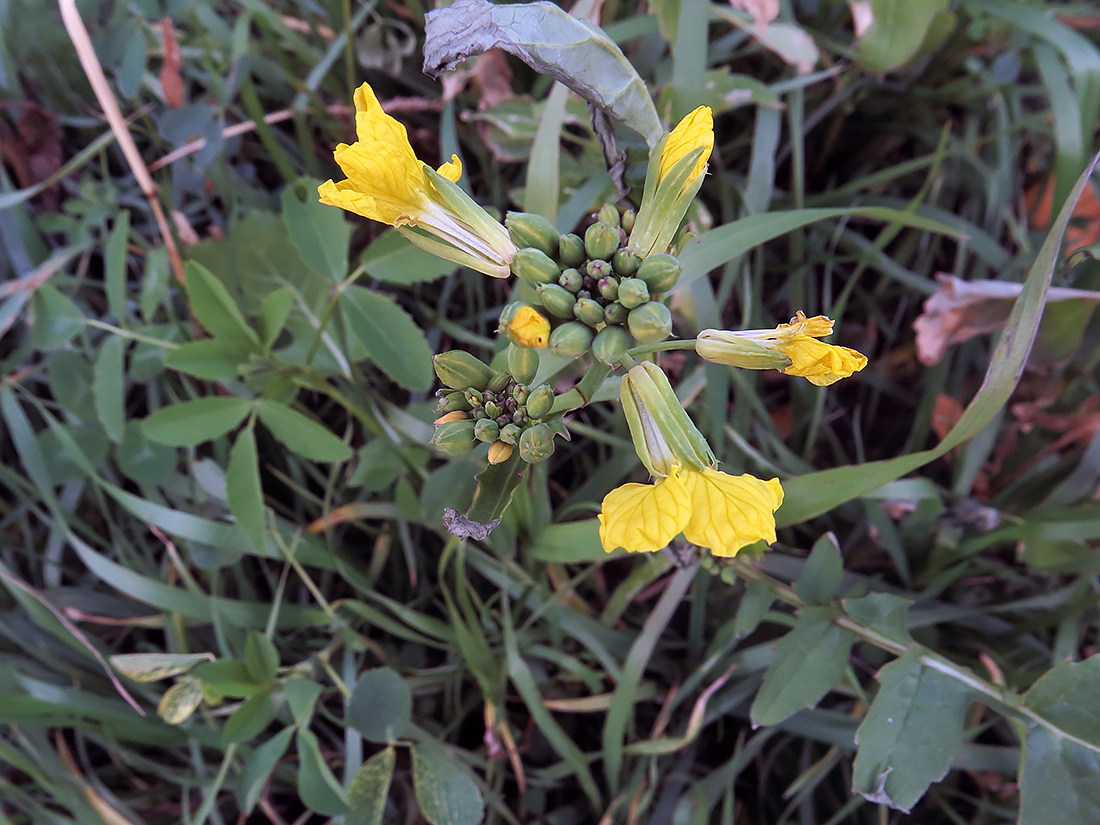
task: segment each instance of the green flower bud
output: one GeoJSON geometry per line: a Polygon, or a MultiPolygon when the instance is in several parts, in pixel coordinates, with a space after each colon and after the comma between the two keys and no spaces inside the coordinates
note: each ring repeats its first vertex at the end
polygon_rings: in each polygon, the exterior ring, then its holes
{"type": "Polygon", "coordinates": [[[612,276],[606,276],[598,280],[597,287],[599,292],[602,297],[609,301],[615,301],[617,296],[619,283],[618,279],[612,276]]]}
{"type": "Polygon", "coordinates": [[[496,374],[490,381],[487,387],[488,392],[498,393],[505,389],[511,381],[511,377],[508,373],[502,372],[496,374]]]}
{"type": "MultiPolygon", "coordinates": [[[[484,396],[479,390],[471,388],[465,392],[465,398],[472,408],[481,408],[484,402],[484,396]]],[[[483,410],[479,409],[477,410],[483,414],[484,414],[483,410]]]]}
{"type": "Polygon", "coordinates": [[[558,280],[558,284],[569,291],[575,293],[579,291],[583,285],[583,276],[580,271],[574,268],[570,268],[563,271],[558,280]]]}
{"type": "Polygon", "coordinates": [[[634,276],[639,266],[639,259],[625,248],[615,251],[612,260],[612,264],[615,272],[621,277],[629,277],[634,276]]]}
{"type": "Polygon", "coordinates": [[[597,214],[597,219],[617,228],[620,224],[620,212],[613,204],[605,203],[599,210],[597,214]]]}
{"type": "Polygon", "coordinates": [[[618,228],[602,221],[598,221],[586,229],[584,245],[589,259],[609,260],[619,247],[620,239],[618,228]]]}
{"type": "Polygon", "coordinates": [[[573,312],[577,319],[591,327],[595,327],[603,322],[604,314],[603,307],[596,301],[590,298],[577,300],[573,307],[573,312]]]}
{"type": "Polygon", "coordinates": [[[502,414],[502,409],[499,404],[494,401],[486,401],[484,405],[484,412],[488,418],[495,418],[502,414]]]}
{"type": "Polygon", "coordinates": [[[525,410],[521,409],[512,414],[512,423],[522,428],[530,422],[530,417],[525,410]]]}
{"type": "Polygon", "coordinates": [[[500,432],[499,439],[507,444],[514,445],[517,443],[522,433],[521,428],[513,423],[509,423],[500,428],[500,432]]]}
{"type": "Polygon", "coordinates": [[[667,254],[658,254],[645,258],[637,270],[636,277],[644,281],[652,294],[665,293],[674,287],[682,274],[682,267],[679,261],[674,256],[667,254]]]}
{"type": "Polygon", "coordinates": [[[631,310],[644,304],[650,299],[649,290],[645,282],[638,278],[630,278],[620,281],[617,299],[624,307],[631,310]]]}
{"type": "Polygon", "coordinates": [[[496,421],[491,419],[484,419],[476,422],[473,430],[474,436],[477,440],[487,443],[490,443],[497,440],[499,435],[500,427],[496,421]]]}
{"type": "Polygon", "coordinates": [[[613,271],[612,267],[606,261],[600,260],[594,260],[588,262],[585,268],[588,275],[594,279],[598,280],[612,275],[613,271]]]}
{"type": "Polygon", "coordinates": [[[443,413],[455,411],[467,411],[472,408],[465,398],[463,392],[456,390],[441,390],[437,392],[438,402],[436,406],[436,411],[443,413]]]}
{"type": "Polygon", "coordinates": [[[551,333],[548,345],[549,351],[556,355],[569,358],[575,358],[585,353],[590,347],[593,337],[593,332],[589,327],[577,320],[560,325],[551,333]]]}
{"type": "Polygon", "coordinates": [[[484,389],[495,375],[492,369],[474,356],[464,351],[454,350],[433,356],[433,365],[437,376],[444,385],[457,390],[484,389]]]}
{"type": "Polygon", "coordinates": [[[554,401],[555,395],[551,387],[547,384],[543,384],[531,391],[525,405],[525,411],[528,416],[533,419],[538,419],[543,417],[549,413],[554,401]]]}
{"type": "Polygon", "coordinates": [[[620,326],[607,326],[596,335],[592,345],[592,352],[594,357],[608,366],[615,366],[626,352],[630,345],[629,334],[620,326]]]}
{"type": "Polygon", "coordinates": [[[561,234],[552,222],[540,215],[528,213],[508,212],[504,221],[513,241],[518,248],[535,248],[551,258],[557,257],[559,249],[559,242],[561,234]]]}
{"type": "Polygon", "coordinates": [[[536,291],[542,304],[551,315],[561,319],[573,319],[573,308],[576,298],[572,292],[557,284],[541,284],[536,287],[536,291]]]}
{"type": "Polygon", "coordinates": [[[629,312],[621,303],[615,302],[606,306],[604,310],[604,320],[607,325],[620,325],[626,322],[629,312]]]}
{"type": "Polygon", "coordinates": [[[533,285],[540,284],[556,283],[560,274],[559,266],[555,261],[543,252],[534,248],[525,248],[519,250],[514,257],[511,264],[512,270],[519,278],[533,285]]]}
{"type": "Polygon", "coordinates": [[[475,441],[474,432],[475,422],[468,420],[463,421],[453,421],[445,423],[436,429],[435,433],[429,443],[439,451],[451,457],[456,457],[465,453],[473,448],[475,441]]]}
{"type": "Polygon", "coordinates": [[[636,217],[636,212],[632,209],[627,209],[622,213],[620,221],[622,229],[629,233],[633,230],[636,217]]]}
{"type": "Polygon", "coordinates": [[[523,405],[530,396],[530,388],[525,385],[521,384],[514,387],[511,394],[513,399],[517,405],[523,405]]]}
{"type": "Polygon", "coordinates": [[[584,242],[580,237],[575,234],[567,234],[562,236],[559,242],[559,258],[564,266],[569,267],[577,267],[584,262],[587,257],[584,242]]]}
{"type": "Polygon", "coordinates": [[[507,353],[508,371],[519,384],[528,384],[534,377],[537,372],[539,364],[539,358],[538,351],[533,348],[523,347],[510,344],[507,353]]]}
{"type": "Polygon", "coordinates": [[[628,328],[638,343],[642,345],[656,343],[664,340],[671,334],[672,326],[672,319],[670,310],[663,303],[649,302],[632,310],[628,317],[628,328]]]}
{"type": "Polygon", "coordinates": [[[553,431],[545,424],[537,424],[524,431],[519,440],[519,449],[521,458],[528,462],[533,463],[547,459],[554,452],[553,431]]]}

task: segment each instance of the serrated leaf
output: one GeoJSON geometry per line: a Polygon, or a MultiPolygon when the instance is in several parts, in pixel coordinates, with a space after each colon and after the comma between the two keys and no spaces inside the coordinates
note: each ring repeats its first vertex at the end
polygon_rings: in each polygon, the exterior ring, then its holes
{"type": "Polygon", "coordinates": [[[445,749],[433,742],[423,742],[411,747],[415,796],[422,813],[431,825],[479,825],[484,815],[484,804],[481,794],[473,780],[455,762],[448,758],[445,749]]]}
{"type": "Polygon", "coordinates": [[[295,731],[293,727],[288,727],[253,751],[242,772],[239,786],[238,797],[242,799],[242,808],[246,814],[250,813],[258,802],[270,774],[285,754],[295,731]]]}
{"type": "Polygon", "coordinates": [[[252,409],[252,403],[244,399],[229,397],[209,397],[180,403],[156,411],[142,422],[142,430],[147,439],[160,443],[175,446],[190,446],[219,437],[239,425],[252,409]]]}
{"type": "Polygon", "coordinates": [[[362,257],[362,263],[371,277],[385,282],[406,285],[435,279],[454,271],[457,265],[436,256],[414,245],[399,232],[392,230],[384,233],[368,246],[362,257]]]}
{"type": "Polygon", "coordinates": [[[262,548],[265,540],[265,513],[261,483],[259,477],[257,447],[252,427],[245,427],[238,435],[231,451],[225,477],[227,501],[240,529],[255,548],[262,548]]]}
{"type": "Polygon", "coordinates": [[[381,825],[395,763],[395,750],[390,746],[372,757],[361,767],[349,786],[348,795],[353,819],[356,825],[381,825]]]}
{"type": "Polygon", "coordinates": [[[105,339],[95,363],[92,389],[96,414],[109,439],[116,444],[121,443],[125,426],[124,397],[124,349],[125,343],[122,338],[113,335],[105,339]]]}
{"type": "Polygon", "coordinates": [[[843,562],[835,535],[830,532],[822,535],[814,544],[803,568],[802,574],[794,587],[796,594],[808,604],[827,605],[840,590],[843,576],[843,562]]]}
{"type": "Polygon", "coordinates": [[[1096,780],[1100,773],[1100,754],[1062,737],[1043,727],[1037,725],[1030,728],[1021,757],[1020,784],[1020,810],[1018,825],[1100,825],[1100,783],[1096,780]]]}
{"type": "Polygon", "coordinates": [[[137,682],[152,682],[184,673],[201,663],[213,660],[213,655],[209,653],[183,654],[157,653],[141,653],[139,654],[120,654],[111,656],[109,660],[112,666],[122,674],[137,682]]]}
{"type": "Polygon", "coordinates": [[[158,705],[158,714],[162,719],[170,724],[179,725],[187,721],[198,707],[204,698],[202,689],[197,680],[188,677],[184,677],[165,692],[158,705]]]}
{"type": "Polygon", "coordinates": [[[598,27],[571,16],[553,4],[544,2],[495,5],[485,0],[458,0],[448,7],[431,11],[425,17],[424,73],[437,77],[471,55],[480,54],[491,48],[499,48],[521,59],[539,73],[553,77],[585,99],[643,135],[650,147],[655,146],[665,132],[646,86],[617,45],[598,27]]]}
{"type": "Polygon", "coordinates": [[[802,709],[813,706],[843,679],[854,635],[850,632],[837,626],[831,621],[832,614],[827,610],[812,607],[799,610],[798,622],[790,632],[776,643],[776,657],[766,671],[763,684],[750,710],[751,719],[755,725],[769,725],[778,723],[802,709]]]}
{"type": "Polygon", "coordinates": [[[1097,686],[1100,682],[1100,653],[1079,662],[1061,662],[1045,674],[1028,690],[1022,699],[1025,705],[1059,728],[1100,748],[1100,696],[1097,692],[1097,686]]]}
{"type": "Polygon", "coordinates": [[[853,771],[853,792],[861,794],[870,801],[908,812],[924,794],[930,784],[939,781],[947,772],[951,759],[962,746],[965,714],[972,696],[964,684],[934,669],[922,666],[917,648],[910,648],[898,659],[882,668],[878,675],[880,689],[856,734],[858,750],[853,771]]]}
{"type": "Polygon", "coordinates": [[[302,802],[311,810],[327,816],[338,816],[348,813],[348,806],[344,792],[323,759],[316,736],[306,728],[298,731],[297,741],[299,758],[298,789],[302,802]]]}
{"type": "Polygon", "coordinates": [[[232,340],[247,347],[259,345],[258,337],[247,322],[224,284],[202,265],[190,260],[185,266],[186,289],[192,310],[205,329],[214,337],[232,340]]]}
{"type": "Polygon", "coordinates": [[[400,675],[390,668],[380,668],[363,673],[354,686],[347,707],[347,723],[369,741],[380,743],[391,743],[404,733],[411,721],[411,690],[400,675]]]}
{"type": "Polygon", "coordinates": [[[256,410],[260,419],[276,438],[294,452],[310,460],[328,462],[347,461],[353,454],[351,448],[320,424],[280,403],[267,399],[260,399],[256,404],[256,410]]]}
{"type": "Polygon", "coordinates": [[[394,381],[409,390],[426,392],[433,384],[432,353],[422,332],[409,315],[390,297],[361,287],[353,286],[343,292],[340,299],[349,331],[359,339],[370,354],[371,360],[394,381]]]}
{"type": "Polygon", "coordinates": [[[165,366],[207,380],[220,381],[236,378],[239,374],[241,364],[248,360],[248,349],[235,339],[211,338],[185,343],[167,353],[164,359],[165,366]]]}
{"type": "Polygon", "coordinates": [[[342,211],[319,203],[317,191],[321,181],[303,177],[283,189],[281,195],[282,217],[290,241],[303,261],[315,271],[334,283],[342,282],[347,273],[347,254],[351,231],[351,227],[342,211]]]}

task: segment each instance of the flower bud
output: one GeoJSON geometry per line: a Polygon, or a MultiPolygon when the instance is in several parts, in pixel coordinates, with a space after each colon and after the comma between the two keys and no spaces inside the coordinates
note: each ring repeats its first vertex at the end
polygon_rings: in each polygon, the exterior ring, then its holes
{"type": "Polygon", "coordinates": [[[620,281],[617,297],[618,302],[628,309],[631,310],[644,304],[650,299],[649,291],[645,282],[638,278],[630,278],[620,281]]]}
{"type": "Polygon", "coordinates": [[[568,268],[562,272],[558,280],[558,284],[572,293],[576,293],[582,288],[584,276],[576,268],[568,268]]]}
{"type": "Polygon", "coordinates": [[[513,446],[501,440],[497,440],[491,444],[488,453],[488,462],[493,465],[502,463],[512,456],[513,446]]]}
{"type": "Polygon", "coordinates": [[[549,351],[556,355],[569,358],[575,358],[585,353],[589,348],[593,338],[593,331],[581,322],[575,321],[560,325],[551,334],[548,345],[549,351]]]}
{"type": "Polygon", "coordinates": [[[604,310],[604,320],[607,325],[620,325],[626,322],[629,312],[621,303],[615,302],[606,306],[604,310]]]}
{"type": "Polygon", "coordinates": [[[512,445],[516,444],[522,432],[520,427],[513,423],[509,423],[501,427],[499,439],[507,444],[512,445]]]}
{"type": "Polygon", "coordinates": [[[642,345],[656,343],[664,340],[671,334],[672,326],[672,319],[670,309],[662,303],[649,302],[632,310],[628,317],[628,328],[638,343],[642,345]]]}
{"type": "Polygon", "coordinates": [[[433,366],[436,374],[442,383],[448,387],[458,390],[484,389],[495,374],[491,368],[472,355],[464,351],[453,350],[433,356],[433,366]]]}
{"type": "Polygon", "coordinates": [[[584,244],[589,259],[609,260],[619,247],[620,239],[618,228],[602,221],[598,221],[586,229],[584,244]]]}
{"type": "Polygon", "coordinates": [[[594,279],[598,280],[612,275],[613,270],[608,262],[601,260],[592,260],[587,263],[585,267],[586,273],[594,279]]]}
{"type": "Polygon", "coordinates": [[[498,403],[494,401],[486,401],[484,404],[484,409],[485,415],[489,418],[496,418],[502,414],[502,409],[498,403]]]}
{"type": "Polygon", "coordinates": [[[512,270],[519,278],[533,285],[540,284],[556,283],[560,274],[559,266],[555,261],[539,249],[531,248],[519,249],[511,263],[512,270]]]}
{"type": "Polygon", "coordinates": [[[570,319],[574,318],[573,308],[576,298],[574,294],[563,287],[556,284],[539,284],[536,289],[540,302],[551,315],[561,319],[570,319]]]}
{"type": "Polygon", "coordinates": [[[619,283],[618,279],[612,276],[607,276],[600,279],[597,284],[597,288],[601,296],[608,301],[615,301],[618,293],[618,287],[619,283]]]}
{"type": "Polygon", "coordinates": [[[622,213],[620,221],[622,229],[629,233],[633,230],[636,217],[636,212],[632,209],[627,209],[622,213]]]}
{"type": "Polygon", "coordinates": [[[636,452],[650,473],[655,476],[668,476],[677,464],[698,470],[715,467],[717,462],[705,438],[695,426],[683,408],[664,373],[652,362],[643,362],[626,373],[620,386],[620,397],[636,452]]]}
{"type": "Polygon", "coordinates": [[[539,355],[534,349],[513,345],[509,345],[507,356],[508,371],[519,384],[527,384],[535,377],[539,364],[539,355]]]}
{"type": "Polygon", "coordinates": [[[659,294],[664,293],[673,288],[678,281],[682,272],[682,267],[679,261],[674,256],[667,254],[658,254],[647,257],[641,264],[635,276],[644,281],[647,285],[651,294],[659,294]]]}
{"type": "Polygon", "coordinates": [[[639,266],[639,260],[635,255],[624,248],[615,252],[612,259],[612,264],[615,272],[621,277],[629,277],[634,276],[639,266]]]}
{"type": "Polygon", "coordinates": [[[516,406],[525,404],[531,393],[530,388],[524,384],[517,384],[512,391],[512,399],[518,405],[516,406]]]}
{"type": "Polygon", "coordinates": [[[548,414],[553,404],[555,396],[552,388],[547,384],[543,384],[531,391],[524,407],[527,415],[533,419],[538,419],[543,417],[548,414]]]}
{"type": "Polygon", "coordinates": [[[599,210],[597,214],[597,219],[617,228],[620,223],[620,214],[618,210],[613,204],[605,203],[599,210]]]}
{"type": "Polygon", "coordinates": [[[592,352],[594,357],[605,364],[612,367],[619,363],[629,347],[630,341],[626,330],[619,326],[607,326],[596,335],[592,345],[592,352]]]}
{"type": "Polygon", "coordinates": [[[454,411],[448,412],[433,421],[435,427],[439,427],[446,423],[465,420],[467,419],[467,415],[465,411],[454,411]]]}
{"type": "MultiPolygon", "coordinates": [[[[465,398],[472,408],[480,408],[484,402],[484,397],[481,391],[471,388],[465,392],[465,398]]],[[[484,411],[479,409],[477,411],[484,415],[484,411]]]]}
{"type": "Polygon", "coordinates": [[[488,443],[496,441],[499,435],[500,425],[494,420],[488,418],[476,421],[473,432],[474,436],[477,440],[488,443]]]}
{"type": "Polygon", "coordinates": [[[502,328],[510,341],[514,345],[531,348],[542,348],[546,346],[550,331],[550,324],[547,318],[535,309],[527,305],[522,305],[514,314],[511,320],[506,325],[502,323],[502,328]]]}
{"type": "Polygon", "coordinates": [[[789,357],[760,343],[745,335],[739,335],[735,332],[708,329],[700,332],[696,339],[696,350],[700,357],[712,362],[749,369],[784,369],[791,366],[792,361],[789,357]]]}
{"type": "Polygon", "coordinates": [[[560,233],[553,223],[543,216],[529,213],[508,212],[504,221],[512,240],[519,249],[528,248],[535,248],[551,258],[558,256],[560,233]]]}
{"type": "Polygon", "coordinates": [[[545,424],[537,424],[524,431],[519,440],[520,457],[529,463],[533,463],[544,460],[552,454],[554,449],[552,429],[545,424]]]}
{"type": "Polygon", "coordinates": [[[559,242],[559,258],[564,266],[569,267],[577,267],[584,262],[587,257],[584,242],[580,237],[575,234],[567,234],[562,236],[559,242]]]}
{"type": "Polygon", "coordinates": [[[573,308],[573,312],[576,318],[589,326],[594,327],[602,323],[604,314],[602,306],[596,301],[590,298],[576,300],[573,308]]]}
{"type": "Polygon", "coordinates": [[[437,394],[438,401],[436,407],[436,411],[442,413],[446,413],[459,410],[464,411],[468,411],[470,406],[462,392],[457,390],[439,390],[437,394]]]}
{"type": "Polygon", "coordinates": [[[474,433],[475,422],[469,420],[448,422],[437,428],[429,444],[448,456],[455,457],[463,454],[473,448],[475,442],[474,433]]]}
{"type": "Polygon", "coordinates": [[[491,393],[498,393],[508,386],[512,378],[505,372],[499,372],[491,379],[487,387],[487,391],[491,393]]]}
{"type": "Polygon", "coordinates": [[[530,422],[530,416],[522,409],[521,409],[512,414],[512,423],[522,428],[530,422]]]}

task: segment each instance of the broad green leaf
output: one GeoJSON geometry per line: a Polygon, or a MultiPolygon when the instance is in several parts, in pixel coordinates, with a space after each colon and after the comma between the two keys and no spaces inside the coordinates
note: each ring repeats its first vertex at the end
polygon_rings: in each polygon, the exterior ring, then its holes
{"type": "Polygon", "coordinates": [[[908,630],[907,615],[910,601],[903,597],[885,593],[872,593],[859,598],[850,598],[842,600],[844,609],[851,618],[864,625],[873,628],[875,632],[895,642],[905,645],[911,640],[908,630]]]}
{"type": "Polygon", "coordinates": [[[385,282],[407,285],[435,279],[452,272],[456,269],[456,265],[429,253],[413,244],[399,232],[391,230],[384,233],[369,245],[362,257],[362,263],[371,277],[385,282]]]}
{"type": "Polygon", "coordinates": [[[206,380],[221,381],[238,377],[241,365],[249,358],[249,350],[234,338],[211,338],[186,343],[167,353],[164,359],[165,366],[206,380]]]}
{"type": "Polygon", "coordinates": [[[185,673],[201,662],[212,661],[213,655],[208,653],[184,654],[170,654],[142,653],[138,654],[119,654],[110,657],[109,661],[119,672],[138,682],[151,682],[185,673]]]}
{"type": "Polygon", "coordinates": [[[843,679],[854,637],[852,633],[835,625],[831,620],[832,613],[822,608],[808,607],[799,611],[797,625],[776,643],[776,657],[766,671],[763,684],[750,709],[750,716],[755,725],[774,725],[803,709],[813,706],[843,679]]]}
{"type": "Polygon", "coordinates": [[[355,825],[381,825],[383,815],[395,764],[395,754],[393,746],[388,746],[366,762],[351,781],[348,791],[349,803],[355,825]]]}
{"type": "Polygon", "coordinates": [[[446,752],[444,748],[436,743],[426,741],[414,745],[411,749],[415,796],[422,813],[431,825],[479,825],[484,815],[484,803],[480,792],[471,778],[446,752]]]}
{"type": "Polygon", "coordinates": [[[806,602],[812,604],[828,604],[839,592],[843,576],[843,562],[835,535],[830,532],[822,535],[814,544],[810,554],[803,568],[802,574],[794,587],[796,594],[806,602]]]}
{"type": "Polygon", "coordinates": [[[277,711],[269,690],[264,690],[253,695],[240,704],[228,718],[222,732],[221,740],[224,744],[245,742],[261,734],[274,719],[277,711]]]}
{"type": "Polygon", "coordinates": [[[599,522],[595,519],[548,525],[538,532],[533,543],[527,550],[528,557],[540,561],[566,563],[593,562],[620,556],[625,553],[609,554],[604,551],[599,539],[599,522]]]}
{"type": "Polygon", "coordinates": [[[189,446],[216,438],[235,428],[250,412],[252,405],[248,400],[232,397],[220,397],[212,396],[176,404],[156,411],[142,422],[143,431],[146,437],[153,441],[174,446],[189,446]]]}
{"type": "Polygon", "coordinates": [[[394,381],[409,390],[426,392],[433,384],[432,353],[420,329],[409,315],[391,297],[360,287],[352,286],[343,293],[340,300],[350,332],[363,343],[375,364],[394,381]]]}
{"type": "Polygon", "coordinates": [[[315,735],[306,728],[298,731],[297,739],[299,760],[298,789],[302,801],[310,810],[328,816],[338,816],[347,814],[348,806],[344,792],[325,762],[320,750],[318,741],[315,735]]]}
{"type": "Polygon", "coordinates": [[[130,210],[119,210],[104,250],[104,281],[109,311],[121,324],[125,323],[128,314],[126,308],[126,281],[127,247],[130,231],[130,210]]]}
{"type": "Polygon", "coordinates": [[[411,719],[411,690],[400,675],[390,668],[380,668],[363,673],[355,684],[347,706],[347,723],[369,741],[380,743],[392,743],[406,731],[411,719]]]}
{"type": "Polygon", "coordinates": [[[1019,780],[1020,794],[1020,810],[1018,825],[1100,825],[1100,782],[1096,781],[1100,773],[1100,754],[1036,724],[1029,729],[1022,755],[1019,780]]]}
{"type": "Polygon", "coordinates": [[[262,489],[259,474],[257,449],[253,429],[247,426],[238,435],[229,456],[229,463],[225,475],[226,491],[229,507],[241,530],[254,547],[262,546],[265,539],[265,512],[262,489]]]}
{"type": "Polygon", "coordinates": [[[316,702],[322,691],[321,685],[311,680],[296,677],[287,679],[284,684],[284,690],[289,707],[296,724],[302,727],[307,727],[313,715],[316,702]]]}
{"type": "Polygon", "coordinates": [[[1024,704],[1061,729],[1100,748],[1100,693],[1096,690],[1100,682],[1100,653],[1079,662],[1061,662],[1041,677],[1024,695],[1024,704]]]}
{"type": "Polygon", "coordinates": [[[278,650],[269,638],[265,635],[256,631],[249,631],[244,650],[244,663],[251,677],[261,684],[268,684],[274,682],[276,678],[280,660],[278,650]]]}
{"type": "Polygon", "coordinates": [[[303,261],[315,271],[324,276],[333,283],[340,283],[347,275],[347,257],[351,228],[343,211],[320,203],[317,192],[320,181],[304,177],[285,187],[281,195],[282,216],[289,239],[303,261]]]}
{"type": "Polygon", "coordinates": [[[105,339],[95,363],[93,385],[92,385],[96,414],[109,439],[116,444],[121,443],[125,426],[124,399],[125,392],[124,373],[124,342],[122,338],[112,335],[105,339]]]}
{"type": "Polygon", "coordinates": [[[50,284],[45,283],[36,290],[30,302],[30,314],[31,320],[29,334],[31,344],[38,349],[53,349],[65,345],[84,329],[85,321],[83,314],[74,302],[50,284]]]}
{"type": "Polygon", "coordinates": [[[267,399],[261,399],[256,402],[256,410],[260,419],[273,435],[295,453],[314,461],[337,462],[349,460],[353,453],[351,448],[320,424],[280,403],[267,399]]]}
{"type": "Polygon", "coordinates": [[[436,78],[471,55],[481,54],[491,48],[499,48],[521,59],[537,72],[553,77],[585,99],[643,135],[651,148],[657,144],[664,132],[647,87],[617,45],[598,27],[574,17],[550,3],[522,3],[497,6],[485,0],[459,0],[448,7],[429,12],[425,19],[424,72],[436,78]]]}
{"type": "Polygon", "coordinates": [[[246,814],[250,813],[258,802],[269,777],[275,767],[283,757],[295,731],[293,727],[288,726],[275,736],[254,750],[251,755],[245,762],[238,787],[237,795],[246,814]]]}
{"type": "Polygon", "coordinates": [[[286,324],[294,305],[295,299],[295,293],[288,288],[282,287],[273,291],[262,300],[259,310],[262,343],[265,349],[269,349],[275,342],[286,324]]]}
{"type": "Polygon", "coordinates": [[[756,630],[767,611],[775,599],[775,593],[767,583],[754,581],[746,582],[745,590],[737,609],[732,630],[733,634],[736,639],[744,638],[756,630]]]}
{"type": "Polygon", "coordinates": [[[249,672],[243,661],[227,658],[199,665],[190,672],[192,676],[205,682],[218,692],[226,696],[245,698],[253,695],[262,689],[263,685],[256,681],[249,672]]]}
{"type": "Polygon", "coordinates": [[[930,784],[943,778],[953,757],[962,746],[966,710],[972,698],[969,689],[959,681],[921,663],[918,648],[909,648],[899,659],[883,667],[878,674],[880,689],[856,734],[858,750],[853,771],[853,792],[859,793],[870,801],[908,812],[924,794],[930,784]]]}
{"type": "Polygon", "coordinates": [[[947,0],[869,0],[874,22],[861,38],[859,46],[859,61],[868,69],[875,72],[886,72],[904,65],[922,45],[935,17],[947,8],[947,0]]]}
{"type": "Polygon", "coordinates": [[[185,677],[171,686],[163,695],[158,705],[157,713],[166,722],[173,725],[180,725],[187,721],[201,703],[203,699],[203,692],[197,679],[185,677]]]}
{"type": "Polygon", "coordinates": [[[192,311],[203,326],[212,336],[235,341],[246,348],[258,345],[258,337],[249,325],[224,284],[202,265],[190,260],[185,266],[186,287],[192,311]]]}

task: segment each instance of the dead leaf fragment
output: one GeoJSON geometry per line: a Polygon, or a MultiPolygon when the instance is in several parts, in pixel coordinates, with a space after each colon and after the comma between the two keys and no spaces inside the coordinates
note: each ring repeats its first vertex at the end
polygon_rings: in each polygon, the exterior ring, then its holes
{"type": "Polygon", "coordinates": [[[166,103],[172,108],[180,108],[185,104],[184,93],[184,84],[181,76],[182,62],[180,50],[170,18],[165,18],[160,21],[163,59],[159,73],[159,80],[166,103]]]}
{"type": "Polygon", "coordinates": [[[778,0],[730,0],[730,5],[735,9],[746,11],[753,17],[755,25],[759,32],[763,32],[767,24],[775,20],[779,12],[779,5],[778,0]]]}

